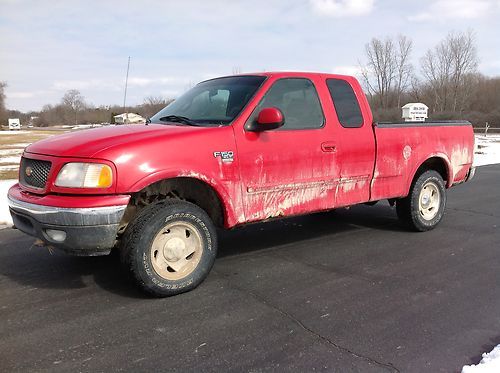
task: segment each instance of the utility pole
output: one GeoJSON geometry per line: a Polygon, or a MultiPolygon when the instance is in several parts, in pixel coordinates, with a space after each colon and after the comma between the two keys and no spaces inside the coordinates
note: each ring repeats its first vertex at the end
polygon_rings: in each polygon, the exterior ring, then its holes
{"type": "Polygon", "coordinates": [[[124,94],[123,109],[125,114],[124,123],[126,124],[128,121],[128,114],[126,108],[126,101],[127,91],[128,81],[130,62],[130,55],[128,58],[127,70],[126,74],[125,89],[124,94]]]}

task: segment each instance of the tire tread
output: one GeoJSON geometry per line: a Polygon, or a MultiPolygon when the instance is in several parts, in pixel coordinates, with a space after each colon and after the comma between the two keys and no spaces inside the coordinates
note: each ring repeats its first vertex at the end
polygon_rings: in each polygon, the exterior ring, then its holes
{"type": "Polygon", "coordinates": [[[396,204],[396,209],[397,215],[402,224],[415,231],[421,232],[433,229],[439,224],[443,216],[446,203],[446,193],[443,179],[437,171],[433,170],[427,170],[419,175],[412,184],[409,195],[407,197],[399,199],[396,204]],[[418,200],[421,189],[429,179],[435,179],[441,192],[441,205],[438,214],[432,223],[428,224],[421,219],[418,204],[418,200]]]}
{"type": "MultiPolygon", "coordinates": [[[[140,288],[151,295],[158,297],[163,297],[173,295],[191,290],[199,284],[197,282],[186,288],[172,290],[168,289],[160,289],[145,278],[138,263],[136,248],[143,239],[143,230],[148,224],[155,221],[160,213],[171,207],[184,206],[188,209],[192,209],[203,218],[205,224],[208,223],[213,225],[206,212],[194,204],[182,200],[168,199],[150,205],[143,208],[133,219],[129,224],[125,232],[121,242],[120,257],[122,264],[125,269],[140,288]]],[[[216,251],[216,242],[214,242],[215,253],[216,251]]],[[[209,268],[213,265],[213,260],[209,268]]],[[[211,231],[215,231],[214,227],[211,231]]]]}

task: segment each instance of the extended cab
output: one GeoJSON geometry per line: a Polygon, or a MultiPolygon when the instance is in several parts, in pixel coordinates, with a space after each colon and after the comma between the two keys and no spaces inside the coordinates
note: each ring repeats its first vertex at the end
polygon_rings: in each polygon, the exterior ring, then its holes
{"type": "Polygon", "coordinates": [[[26,148],[21,161],[19,182],[8,191],[10,210],[16,227],[54,247],[76,255],[104,255],[117,248],[125,265],[142,288],[155,296],[167,296],[190,290],[202,282],[213,265],[217,250],[217,227],[228,229],[241,224],[388,199],[393,204],[401,221],[413,230],[424,231],[434,228],[443,216],[446,200],[445,189],[466,181],[473,176],[473,129],[466,121],[410,123],[373,123],[372,113],[360,85],[353,77],[315,73],[279,73],[252,74],[224,77],[201,82],[158,113],[145,125],[127,125],[94,129],[55,136],[35,143],[26,148]]]}

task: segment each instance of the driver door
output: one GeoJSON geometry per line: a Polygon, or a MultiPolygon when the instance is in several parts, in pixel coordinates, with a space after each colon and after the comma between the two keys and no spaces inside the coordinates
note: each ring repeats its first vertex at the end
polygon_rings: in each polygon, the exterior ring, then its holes
{"type": "Polygon", "coordinates": [[[290,77],[277,79],[270,87],[248,119],[244,128],[238,128],[235,134],[241,171],[242,191],[247,222],[279,216],[290,215],[331,208],[335,203],[335,181],[339,178],[340,172],[336,160],[336,153],[332,137],[328,129],[315,83],[310,79],[290,77]],[[259,132],[252,132],[247,130],[249,122],[253,124],[262,108],[275,107],[281,110],[284,117],[284,124],[281,128],[259,132]]]}

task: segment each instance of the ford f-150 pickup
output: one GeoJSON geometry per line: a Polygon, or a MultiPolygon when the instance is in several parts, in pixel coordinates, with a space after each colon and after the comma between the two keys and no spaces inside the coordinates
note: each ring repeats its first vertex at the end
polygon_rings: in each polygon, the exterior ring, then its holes
{"type": "Polygon", "coordinates": [[[228,229],[242,224],[384,200],[396,205],[397,216],[410,230],[425,231],[434,228],[442,219],[446,202],[446,189],[471,179],[475,171],[472,166],[474,141],[472,125],[465,121],[374,123],[368,102],[357,80],[348,76],[314,73],[267,72],[224,77],[201,82],[151,118],[145,125],[123,125],[63,134],[34,143],[25,149],[20,165],[19,180],[8,192],[8,200],[15,227],[41,240],[47,245],[77,255],[104,255],[117,248],[125,266],[142,289],[156,296],[169,296],[193,289],[206,278],[214,262],[217,251],[217,227],[228,229]]]}

